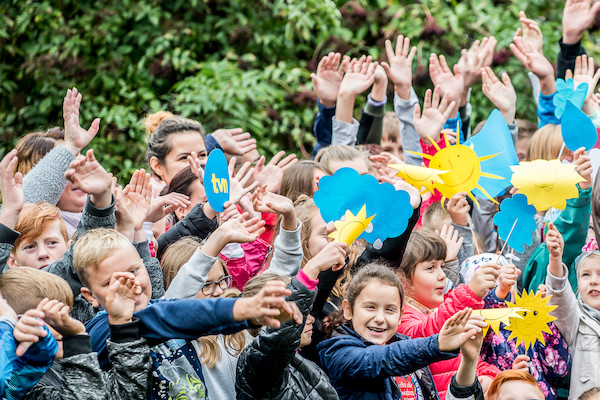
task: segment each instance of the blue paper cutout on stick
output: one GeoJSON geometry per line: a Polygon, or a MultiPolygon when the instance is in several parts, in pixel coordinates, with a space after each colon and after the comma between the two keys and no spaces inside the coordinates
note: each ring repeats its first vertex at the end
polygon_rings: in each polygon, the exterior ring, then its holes
{"type": "Polygon", "coordinates": [[[524,245],[531,245],[533,238],[533,234],[537,227],[534,217],[536,213],[536,208],[529,204],[526,195],[520,194],[515,194],[512,198],[508,198],[501,202],[500,207],[500,211],[494,215],[493,222],[498,228],[498,233],[504,241],[510,235],[507,242],[509,246],[518,252],[524,252],[524,245]]]}
{"type": "MultiPolygon", "coordinates": [[[[503,193],[505,189],[511,185],[510,181],[513,173],[510,165],[518,165],[518,159],[515,148],[509,128],[504,118],[498,109],[494,109],[488,117],[484,126],[480,132],[469,139],[463,144],[471,146],[479,158],[490,155],[500,153],[496,156],[487,160],[481,161],[481,171],[497,175],[504,178],[503,180],[484,177],[480,177],[478,184],[488,192],[491,197],[497,196],[503,193]]],[[[488,198],[479,189],[475,188],[473,192],[477,197],[484,198],[488,198]]]]}
{"type": "Polygon", "coordinates": [[[204,185],[207,198],[210,205],[216,212],[222,212],[224,209],[223,204],[229,200],[230,196],[230,181],[227,161],[221,149],[214,149],[210,153],[206,163],[204,174],[204,185]]]}
{"type": "Polygon", "coordinates": [[[322,177],[319,182],[319,190],[315,192],[313,198],[315,203],[320,210],[321,215],[326,222],[339,221],[345,214],[346,210],[350,210],[355,215],[359,212],[363,205],[366,205],[367,217],[375,215],[371,222],[373,229],[364,231],[359,237],[370,243],[375,243],[378,238],[382,243],[385,239],[400,236],[406,229],[413,210],[408,192],[401,190],[397,190],[390,183],[379,183],[376,178],[370,175],[361,175],[352,168],[342,168],[336,171],[334,175],[322,177]]]}
{"type": "Polygon", "coordinates": [[[596,128],[591,120],[588,116],[569,100],[567,100],[565,109],[561,121],[561,126],[562,136],[566,146],[570,151],[575,151],[579,148],[584,147],[588,150],[594,147],[598,138],[596,128]]]}
{"type": "Polygon", "coordinates": [[[557,78],[556,85],[557,91],[553,99],[553,103],[555,106],[555,116],[560,119],[564,112],[567,100],[571,100],[574,105],[580,110],[584,103],[588,88],[588,83],[581,83],[575,89],[573,79],[564,80],[561,78],[557,78]]]}

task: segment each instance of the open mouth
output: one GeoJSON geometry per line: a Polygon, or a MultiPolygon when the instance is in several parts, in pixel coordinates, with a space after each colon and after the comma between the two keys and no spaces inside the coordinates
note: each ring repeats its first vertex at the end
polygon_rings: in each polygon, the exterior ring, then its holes
{"type": "Polygon", "coordinates": [[[590,290],[588,293],[588,295],[595,296],[600,296],[600,291],[598,290],[590,290]]]}
{"type": "Polygon", "coordinates": [[[371,327],[367,327],[367,329],[371,332],[375,334],[380,334],[386,331],[386,329],[382,328],[371,327]]]}

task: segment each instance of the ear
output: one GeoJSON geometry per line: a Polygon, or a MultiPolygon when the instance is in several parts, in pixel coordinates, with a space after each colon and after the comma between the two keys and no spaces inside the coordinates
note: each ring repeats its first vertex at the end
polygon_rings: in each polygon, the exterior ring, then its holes
{"type": "Polygon", "coordinates": [[[151,168],[154,173],[160,177],[164,176],[164,168],[163,166],[158,160],[155,156],[151,157],[151,158],[149,163],[151,168]]]}
{"type": "Polygon", "coordinates": [[[7,261],[7,264],[11,269],[19,267],[18,263],[15,257],[14,253],[11,252],[7,261]]]}
{"type": "Polygon", "coordinates": [[[342,303],[343,315],[345,319],[349,321],[352,320],[352,311],[351,307],[349,303],[345,298],[342,303]]]}
{"type": "Polygon", "coordinates": [[[317,192],[315,191],[319,190],[319,186],[318,185],[321,177],[317,175],[313,177],[313,192],[317,192]]]}
{"type": "Polygon", "coordinates": [[[99,302],[90,290],[86,287],[81,287],[81,292],[86,300],[95,308],[99,307],[100,303],[99,302]]]}
{"type": "Polygon", "coordinates": [[[186,214],[185,213],[185,209],[181,207],[179,207],[175,210],[175,214],[178,220],[180,221],[184,218],[186,214]]]}

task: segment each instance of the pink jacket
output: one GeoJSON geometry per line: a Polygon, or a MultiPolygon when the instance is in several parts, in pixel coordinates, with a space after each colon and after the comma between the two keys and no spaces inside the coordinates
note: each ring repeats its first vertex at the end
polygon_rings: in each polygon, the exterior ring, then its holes
{"type": "Polygon", "coordinates": [[[240,244],[245,253],[243,257],[231,259],[222,254],[218,254],[225,263],[227,270],[232,277],[232,287],[242,291],[245,285],[250,279],[258,274],[262,270],[266,260],[273,248],[259,237],[255,242],[246,243],[240,244]]]}
{"type": "MultiPolygon", "coordinates": [[[[439,333],[445,321],[457,312],[467,307],[477,309],[481,309],[485,303],[472,291],[468,285],[461,284],[454,290],[447,293],[444,301],[434,312],[427,314],[417,309],[409,304],[405,306],[398,332],[414,338],[427,337],[439,333]]],[[[452,377],[456,372],[460,363],[461,355],[453,359],[430,364],[429,367],[433,376],[441,400],[445,399],[447,388],[449,387],[452,377]]],[[[496,367],[479,360],[477,371],[477,376],[486,375],[493,378],[501,371],[496,367]]]]}

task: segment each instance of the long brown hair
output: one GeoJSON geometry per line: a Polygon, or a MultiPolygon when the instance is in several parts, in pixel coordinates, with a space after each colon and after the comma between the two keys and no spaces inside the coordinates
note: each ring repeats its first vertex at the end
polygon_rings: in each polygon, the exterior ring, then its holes
{"type": "Polygon", "coordinates": [[[294,202],[302,195],[306,195],[310,197],[314,194],[313,189],[314,174],[316,170],[320,170],[328,174],[330,174],[323,165],[317,162],[310,160],[302,160],[291,166],[284,171],[281,182],[280,190],[279,194],[289,198],[294,202]]]}

